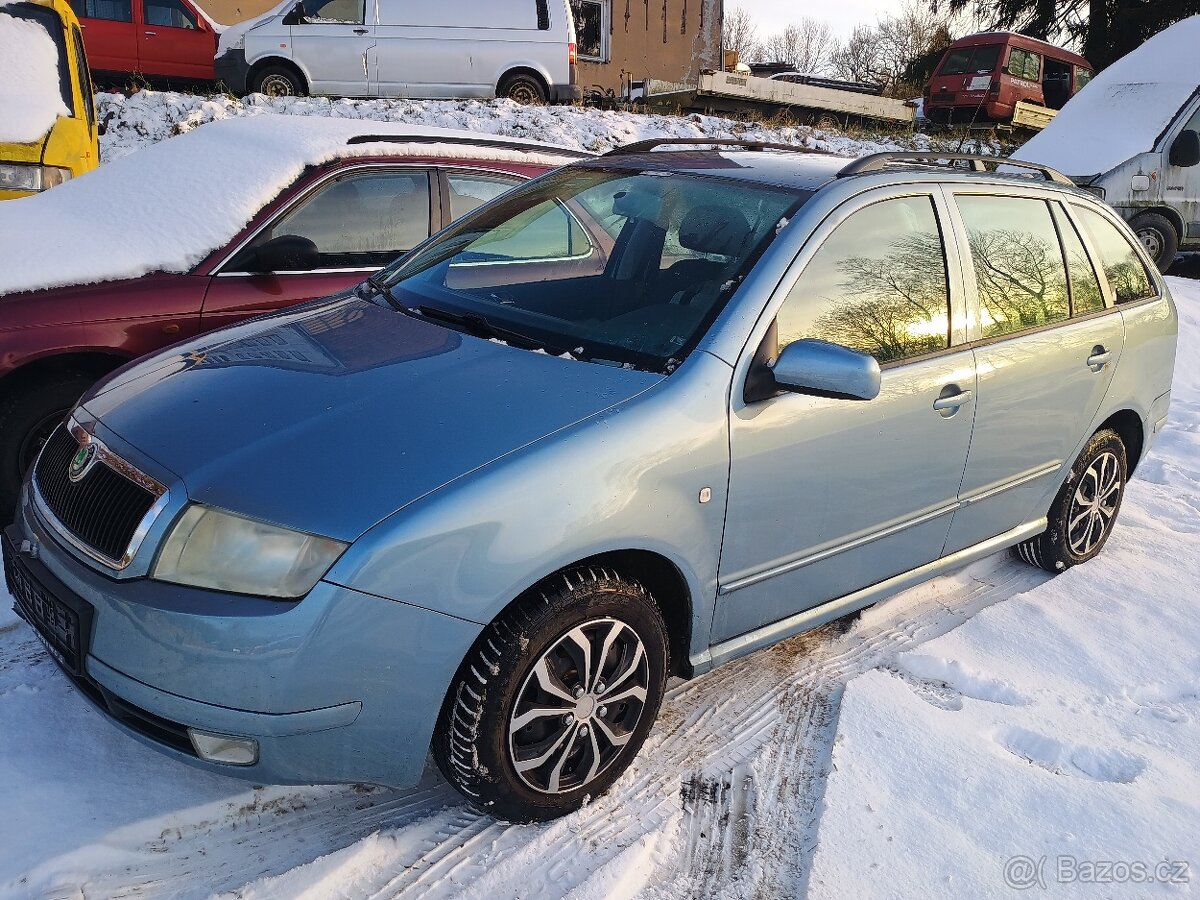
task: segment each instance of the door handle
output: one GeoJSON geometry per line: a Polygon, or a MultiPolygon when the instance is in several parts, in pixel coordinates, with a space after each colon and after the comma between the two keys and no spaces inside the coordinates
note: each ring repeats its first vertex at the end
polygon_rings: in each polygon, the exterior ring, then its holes
{"type": "Polygon", "coordinates": [[[144,35],[149,36],[156,36],[156,32],[152,31],[144,31],[144,35]]]}
{"type": "Polygon", "coordinates": [[[1112,353],[1106,349],[1103,345],[1096,345],[1087,360],[1087,366],[1095,373],[1101,372],[1111,359],[1112,353]]]}
{"type": "Polygon", "coordinates": [[[973,392],[968,389],[952,395],[941,397],[934,401],[933,405],[933,409],[939,411],[952,410],[956,410],[972,400],[973,392]]]}
{"type": "Polygon", "coordinates": [[[364,35],[368,33],[368,29],[364,28],[356,28],[352,31],[357,35],[364,35]]]}

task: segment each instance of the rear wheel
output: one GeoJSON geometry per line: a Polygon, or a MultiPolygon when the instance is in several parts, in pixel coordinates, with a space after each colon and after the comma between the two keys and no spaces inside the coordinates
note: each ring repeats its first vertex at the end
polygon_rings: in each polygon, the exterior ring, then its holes
{"type": "Polygon", "coordinates": [[[277,65],[268,65],[257,71],[251,82],[251,92],[257,92],[273,97],[302,96],[307,93],[306,86],[302,77],[295,71],[285,66],[277,65]]]}
{"type": "Polygon", "coordinates": [[[1054,574],[1091,559],[1100,552],[1112,531],[1124,493],[1128,468],[1125,446],[1115,431],[1103,429],[1094,434],[1077,460],[1048,513],[1048,528],[1041,534],[1014,547],[1017,557],[1054,574]]]}
{"type": "Polygon", "coordinates": [[[81,396],[95,382],[95,376],[81,372],[64,372],[35,384],[6,391],[0,402],[0,518],[5,526],[13,519],[24,477],[51,433],[64,419],[81,396]]]}
{"type": "Polygon", "coordinates": [[[654,601],[641,585],[601,568],[584,568],[557,575],[553,583],[530,592],[487,627],[458,672],[444,701],[432,752],[447,780],[482,809],[509,821],[540,821],[567,814],[607,789],[634,759],[658,712],[666,682],[668,646],[664,621],[654,601]]]}
{"type": "Polygon", "coordinates": [[[526,73],[516,73],[506,77],[502,82],[498,93],[500,97],[510,99],[523,105],[536,104],[545,104],[548,100],[548,90],[538,77],[526,73]]]}
{"type": "Polygon", "coordinates": [[[1156,213],[1143,213],[1132,219],[1131,226],[1141,243],[1157,266],[1160,272],[1167,272],[1178,253],[1179,237],[1173,224],[1163,215],[1156,213]]]}

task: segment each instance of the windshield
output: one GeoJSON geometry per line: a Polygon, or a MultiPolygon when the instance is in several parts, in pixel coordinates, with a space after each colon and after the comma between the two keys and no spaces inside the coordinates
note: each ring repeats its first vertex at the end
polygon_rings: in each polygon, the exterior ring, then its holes
{"type": "Polygon", "coordinates": [[[374,283],[388,287],[394,302],[405,309],[442,321],[465,323],[471,331],[527,347],[656,371],[670,371],[695,346],[784,218],[811,196],[811,192],[700,175],[587,167],[567,167],[537,180],[454,224],[427,246],[383,271],[374,283]]]}
{"type": "MultiPolygon", "coordinates": [[[[0,107],[8,99],[15,100],[26,97],[41,101],[50,93],[57,92],[70,117],[74,115],[74,104],[62,22],[54,10],[29,3],[0,4],[0,12],[41,26],[52,43],[52,49],[46,48],[52,59],[46,59],[42,54],[42,45],[33,46],[37,39],[27,34],[11,29],[0,30],[0,57],[11,63],[11,71],[17,75],[16,82],[0,85],[0,107]]],[[[4,115],[12,112],[5,108],[4,115]]]]}
{"type": "Polygon", "coordinates": [[[970,73],[990,73],[995,70],[1002,45],[985,45],[981,46],[960,48],[950,51],[938,74],[943,75],[952,75],[970,73]]]}

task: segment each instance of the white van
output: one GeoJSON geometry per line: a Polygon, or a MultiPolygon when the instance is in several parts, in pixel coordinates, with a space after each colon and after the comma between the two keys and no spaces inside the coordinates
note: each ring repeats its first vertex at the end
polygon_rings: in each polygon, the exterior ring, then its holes
{"type": "Polygon", "coordinates": [[[312,94],[346,97],[453,98],[507,97],[520,102],[570,102],[582,96],[576,82],[576,49],[573,20],[566,0],[297,0],[290,0],[224,38],[216,64],[216,78],[237,94],[255,91],[277,96],[312,94]]]}
{"type": "Polygon", "coordinates": [[[1088,86],[1067,103],[1048,127],[1012,155],[1017,159],[1046,164],[1067,174],[1078,184],[1102,197],[1126,219],[1162,272],[1170,268],[1178,250],[1200,249],[1200,70],[1195,63],[1196,47],[1200,46],[1200,16],[1193,16],[1168,28],[1096,76],[1088,86]]]}

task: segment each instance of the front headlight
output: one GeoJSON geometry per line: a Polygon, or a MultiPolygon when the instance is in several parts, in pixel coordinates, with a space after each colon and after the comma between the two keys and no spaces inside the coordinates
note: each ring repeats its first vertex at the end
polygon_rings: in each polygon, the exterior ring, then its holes
{"type": "Polygon", "coordinates": [[[65,168],[23,164],[0,163],[0,189],[6,190],[39,192],[60,184],[71,178],[71,171],[65,168]]]}
{"type": "Polygon", "coordinates": [[[179,584],[268,597],[294,599],[307,595],[347,547],[346,543],[264,523],[210,507],[195,504],[188,506],[169,532],[151,572],[151,578],[179,584]]]}

